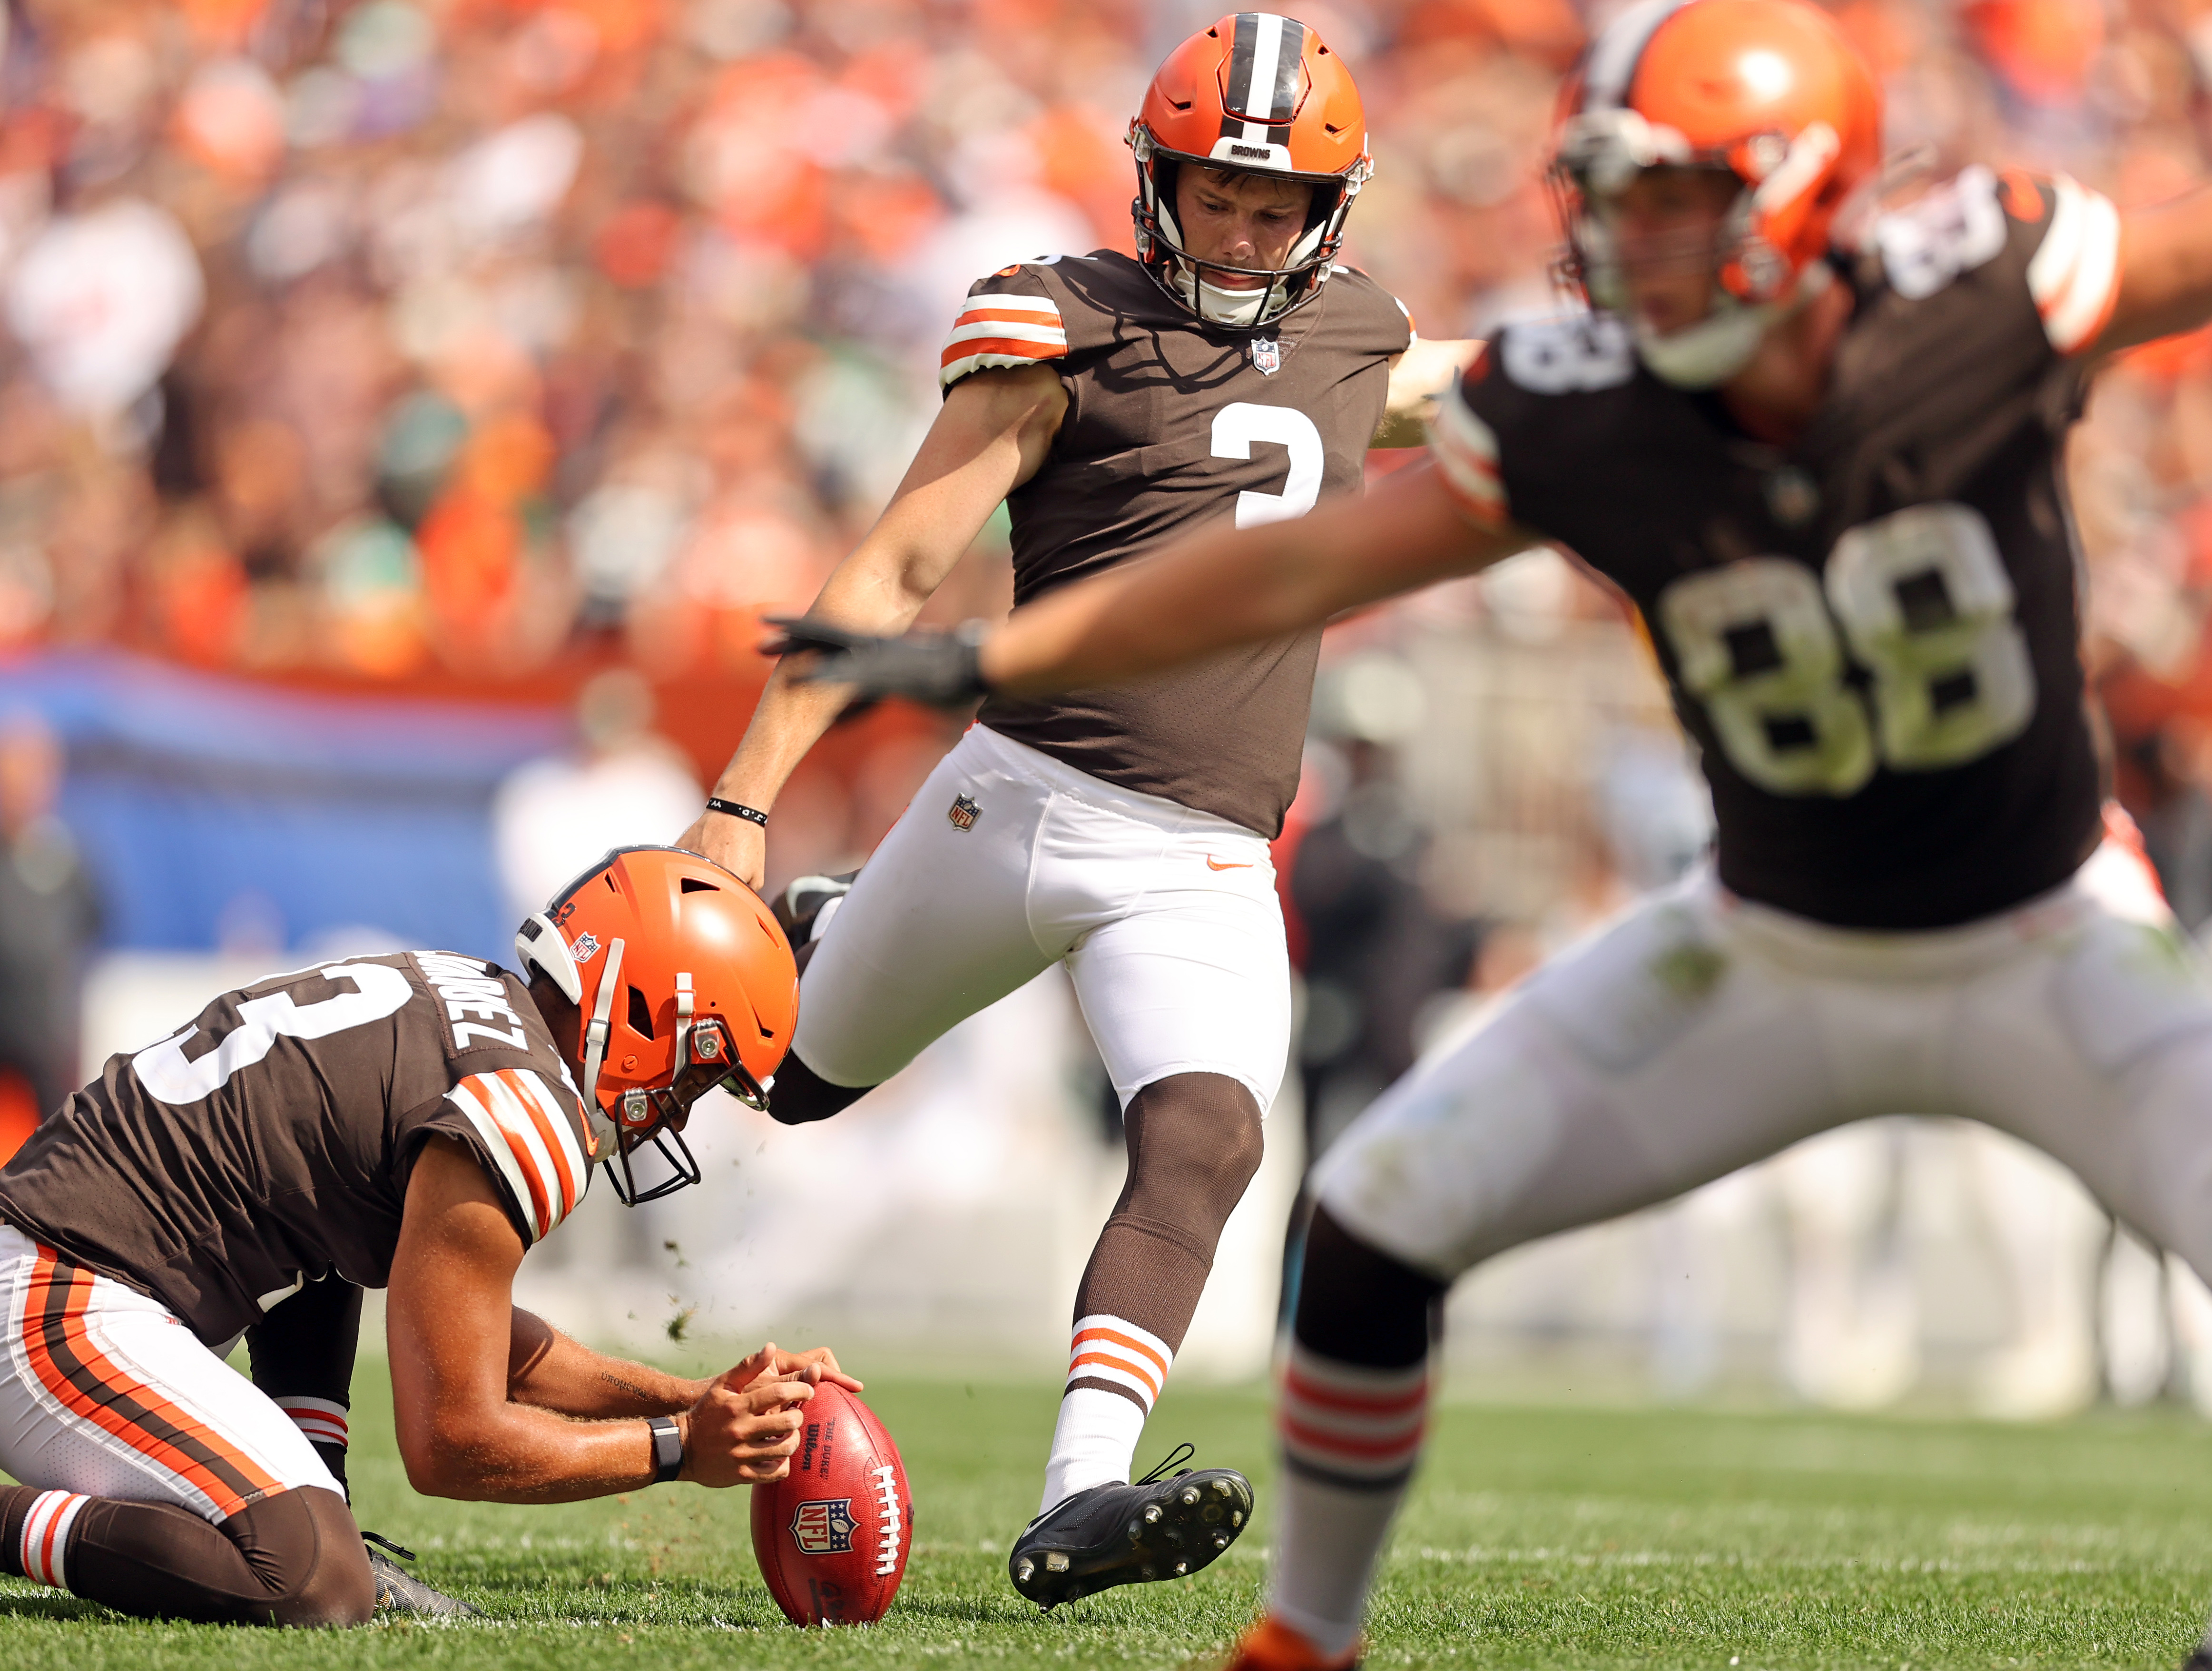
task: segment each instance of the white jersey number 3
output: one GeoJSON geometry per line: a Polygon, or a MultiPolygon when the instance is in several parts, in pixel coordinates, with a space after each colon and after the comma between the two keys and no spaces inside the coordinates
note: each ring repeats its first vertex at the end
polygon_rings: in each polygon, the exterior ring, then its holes
{"type": "Polygon", "coordinates": [[[1325,460],[1323,441],[1316,425],[1304,413],[1292,408],[1237,402],[1222,407],[1212,424],[1212,457],[1249,461],[1255,441],[1282,445],[1288,452],[1288,476],[1279,494],[1248,490],[1238,494],[1234,526],[1242,529],[1302,516],[1315,506],[1321,489],[1325,460]]]}
{"type": "Polygon", "coordinates": [[[2033,717],[2037,690],[2026,641],[2014,619],[2014,592],[1985,520],[1970,506],[1947,502],[1913,507],[1846,532],[1832,550],[1822,580],[1799,562],[1754,556],[1675,581],[1659,598],[1657,617],[1674,651],[1683,685],[1704,703],[1729,760],[1746,779],[1776,794],[1846,796],[1857,792],[1881,763],[1899,771],[1929,771],[1961,765],[2021,735],[2033,717]],[[1871,677],[1867,699],[1844,684],[1845,646],[1871,677]]]}
{"type": "Polygon", "coordinates": [[[239,1005],[240,1024],[213,1049],[187,1059],[184,1048],[198,1036],[197,1024],[137,1054],[132,1066],[145,1091],[164,1103],[184,1106],[215,1094],[238,1072],[265,1059],[280,1037],[316,1039],[379,1020],[398,1012],[415,993],[406,975],[392,966],[366,963],[331,964],[317,970],[329,981],[351,980],[354,988],[302,1006],[282,989],[239,1005]]]}

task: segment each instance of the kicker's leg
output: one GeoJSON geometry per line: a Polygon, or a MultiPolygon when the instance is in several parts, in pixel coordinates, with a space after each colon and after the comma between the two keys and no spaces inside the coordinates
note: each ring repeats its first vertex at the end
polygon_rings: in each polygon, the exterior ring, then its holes
{"type": "Polygon", "coordinates": [[[1310,1641],[1326,1661],[1350,1655],[1358,1637],[1364,1597],[1420,1449],[1430,1390],[1428,1362],[1444,1283],[1362,1243],[1340,1225],[1324,1206],[1316,1209],[1306,1243],[1293,1334],[1278,1412],[1284,1467],[1278,1488],[1278,1536],[1268,1601],[1272,1615],[1310,1641]]]}
{"type": "Polygon", "coordinates": [[[1261,1164],[1263,1143],[1260,1108],[1245,1085],[1218,1073],[1184,1073],[1162,1079],[1139,1091],[1123,1111],[1129,1174],[1078,1287],[1070,1364],[1043,1488],[1044,1510],[1093,1485],[1128,1480],[1139,1437],[1198,1304],[1222,1230],[1261,1164]]]}

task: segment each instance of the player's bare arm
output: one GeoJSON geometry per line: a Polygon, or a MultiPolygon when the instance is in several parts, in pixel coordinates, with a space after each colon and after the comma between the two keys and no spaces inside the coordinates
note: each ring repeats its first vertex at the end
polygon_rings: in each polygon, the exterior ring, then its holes
{"type": "Polygon", "coordinates": [[[2096,342],[2099,352],[2113,351],[2198,327],[2212,319],[2212,184],[2204,184],[2166,202],[2122,212],[2119,244],[2120,283],[2112,317],[2096,342]]]}
{"type": "MultiPolygon", "coordinates": [[[[1050,448],[1068,404],[1059,374],[1048,365],[977,371],[954,385],[888,507],[862,542],[838,565],[810,608],[809,615],[856,631],[891,635],[909,626],[1000,502],[1036,473],[1050,448]]],[[[764,690],[738,750],[715,785],[714,796],[767,811],[795,767],[849,701],[851,692],[828,684],[801,684],[780,668],[764,690]]],[[[762,826],[727,815],[708,811],[678,838],[678,844],[715,860],[758,890],[764,879],[765,840],[762,826]]]]}
{"type": "Polygon", "coordinates": [[[1172,667],[1215,651],[1322,623],[1342,611],[1480,569],[1529,545],[1533,538],[1514,530],[1491,531],[1470,523],[1431,468],[1403,471],[1368,495],[1327,503],[1303,519],[1243,530],[1220,529],[1190,537],[1140,562],[1065,588],[1020,611],[981,647],[980,670],[989,688],[1022,696],[1115,682],[1172,667]]]}
{"type": "MultiPolygon", "coordinates": [[[[517,1401],[574,1417],[598,1419],[674,1415],[691,1408],[713,1384],[712,1378],[690,1379],[671,1376],[650,1366],[608,1358],[587,1349],[533,1314],[515,1307],[512,1314],[508,1382],[509,1396],[517,1401]]],[[[794,1354],[769,1343],[729,1371],[743,1385],[764,1373],[780,1378],[801,1377],[809,1367],[819,1367],[821,1376],[858,1392],[865,1384],[839,1370],[834,1352],[826,1347],[794,1354]]]]}
{"type": "Polygon", "coordinates": [[[414,1165],[392,1276],[388,1322],[398,1443],[412,1485],[428,1494],[476,1500],[561,1503],[645,1486],[655,1478],[652,1435],[641,1416],[672,1415],[686,1445],[683,1478],[717,1487],[779,1478],[799,1439],[802,1407],[827,1370],[765,1351],[710,1382],[687,1382],[641,1365],[605,1358],[568,1340],[553,1348],[511,1306],[511,1282],[525,1249],[480,1163],[457,1141],[432,1138],[414,1165]]]}
{"type": "Polygon", "coordinates": [[[1392,361],[1386,415],[1370,444],[1376,448],[1415,447],[1424,444],[1427,425],[1437,415],[1440,398],[1463,374],[1484,345],[1479,338],[1434,341],[1417,337],[1405,352],[1392,361]]]}

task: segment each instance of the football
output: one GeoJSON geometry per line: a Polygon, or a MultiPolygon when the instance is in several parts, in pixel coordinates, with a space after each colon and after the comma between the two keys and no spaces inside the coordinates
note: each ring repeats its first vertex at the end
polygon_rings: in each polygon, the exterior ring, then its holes
{"type": "Polygon", "coordinates": [[[858,1397],[833,1383],[823,1382],[808,1402],[802,1443],[784,1480],[752,1488],[752,1534],[757,1562],[773,1596],[785,1614],[797,1625],[867,1624],[884,1617],[900,1587],[911,1546],[913,1512],[908,1480],[896,1445],[876,1416],[858,1397]]]}

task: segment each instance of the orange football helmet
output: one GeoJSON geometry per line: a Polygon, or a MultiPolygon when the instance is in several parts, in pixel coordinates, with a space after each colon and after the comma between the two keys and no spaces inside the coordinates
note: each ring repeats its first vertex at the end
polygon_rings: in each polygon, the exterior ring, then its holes
{"type": "Polygon", "coordinates": [[[768,907],[736,876],[695,854],[667,847],[614,849],[520,927],[514,945],[523,972],[543,972],[584,1013],[580,1094],[619,1197],[631,1206],[699,1182],[699,1170],[680,1133],[693,1102],[718,1085],[757,1109],[793,1036],[799,982],[791,947],[768,907]],[[631,1168],[632,1153],[650,1144],[670,1165],[672,1176],[641,1190],[631,1168]]]}
{"type": "Polygon", "coordinates": [[[1879,177],[1881,98],[1874,74],[1830,15],[1806,0],[1644,0],[1625,11],[1595,39],[1564,92],[1553,178],[1569,244],[1567,271],[1595,307],[1627,312],[1621,265],[1608,222],[1607,204],[1644,169],[1665,167],[1717,169],[1734,177],[1741,189],[1710,258],[1721,291],[1713,314],[1701,324],[1657,338],[1638,330],[1644,361],[1661,377],[1686,386],[1710,386],[1739,369],[1775,316],[1828,282],[1825,258],[1838,210],[1879,177]]]}
{"type": "Polygon", "coordinates": [[[1310,27],[1273,13],[1242,12],[1225,15],[1177,47],[1161,64],[1127,132],[1137,169],[1138,195],[1132,205],[1139,259],[1164,290],[1202,318],[1232,325],[1257,325],[1279,318],[1317,295],[1339,251],[1351,204],[1371,173],[1363,106],[1349,71],[1310,27]],[[1246,292],[1204,283],[1196,261],[1186,252],[1175,213],[1175,173],[1186,164],[1267,173],[1312,184],[1315,189],[1307,222],[1281,268],[1239,268],[1208,262],[1214,270],[1265,278],[1266,285],[1246,292]]]}

